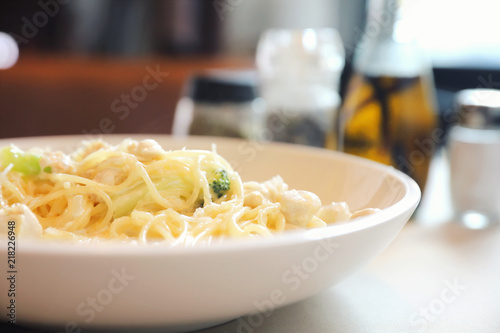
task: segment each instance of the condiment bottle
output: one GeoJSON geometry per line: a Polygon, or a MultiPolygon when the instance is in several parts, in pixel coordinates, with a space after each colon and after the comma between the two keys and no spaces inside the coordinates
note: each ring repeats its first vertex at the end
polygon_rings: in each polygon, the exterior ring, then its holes
{"type": "Polygon", "coordinates": [[[459,92],[457,98],[458,122],[450,131],[448,146],[449,150],[450,177],[451,197],[456,220],[468,228],[479,229],[487,227],[500,221],[500,179],[498,175],[500,168],[500,91],[489,89],[472,89],[459,92]]]}
{"type": "Polygon", "coordinates": [[[262,130],[265,122],[264,113],[264,103],[258,95],[255,75],[249,72],[227,71],[217,71],[213,72],[195,75],[188,80],[185,96],[179,100],[175,114],[172,133],[177,136],[192,135],[217,136],[251,139],[257,137],[262,130]]]}
{"type": "Polygon", "coordinates": [[[256,60],[260,81],[261,94],[266,103],[267,124],[266,131],[261,139],[324,147],[326,135],[333,129],[333,123],[341,101],[338,92],[339,79],[341,71],[344,66],[344,52],[342,43],[336,30],[325,28],[321,29],[287,30],[283,29],[274,29],[264,32],[260,39],[257,50],[256,60]]]}
{"type": "Polygon", "coordinates": [[[430,161],[437,144],[433,135],[437,121],[435,111],[435,92],[432,77],[432,68],[424,53],[412,36],[407,23],[402,18],[397,0],[386,0],[382,7],[374,8],[370,11],[365,35],[355,54],[353,65],[354,73],[349,83],[345,99],[339,115],[336,146],[341,151],[367,158],[396,167],[415,179],[423,192],[426,183],[430,161]]]}

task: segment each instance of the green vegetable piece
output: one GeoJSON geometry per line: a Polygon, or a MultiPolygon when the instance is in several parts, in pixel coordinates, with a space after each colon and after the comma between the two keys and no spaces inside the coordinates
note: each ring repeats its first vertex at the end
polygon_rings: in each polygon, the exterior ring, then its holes
{"type": "Polygon", "coordinates": [[[137,183],[134,187],[128,188],[118,193],[115,193],[111,198],[113,201],[115,207],[114,218],[120,218],[118,217],[129,215],[133,210],[141,199],[145,196],[147,192],[147,186],[143,183],[137,183]]]}
{"type": "Polygon", "coordinates": [[[210,183],[210,187],[215,195],[219,198],[220,198],[228,192],[230,188],[230,181],[226,171],[222,169],[222,170],[215,171],[215,172],[212,179],[211,177],[210,183]]]}
{"type": "MultiPolygon", "coordinates": [[[[124,189],[118,192],[114,192],[110,197],[114,203],[115,209],[114,217],[117,218],[128,215],[139,205],[154,205],[155,201],[150,194],[146,184],[142,181],[139,181],[132,186],[124,189]]],[[[177,197],[177,193],[187,188],[189,192],[192,191],[192,184],[183,180],[176,174],[172,174],[170,175],[165,175],[159,178],[152,178],[153,183],[156,188],[164,198],[168,199],[172,197],[177,197]]]]}
{"type": "Polygon", "coordinates": [[[31,176],[39,174],[41,170],[41,167],[39,162],[40,156],[34,154],[26,153],[14,146],[8,146],[0,149],[0,164],[5,168],[12,164],[13,164],[12,170],[23,174],[29,176],[31,176]]]}

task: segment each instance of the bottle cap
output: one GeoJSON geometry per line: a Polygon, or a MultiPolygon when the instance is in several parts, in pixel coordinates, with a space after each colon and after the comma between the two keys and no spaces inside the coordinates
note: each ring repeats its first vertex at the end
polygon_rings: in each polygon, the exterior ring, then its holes
{"type": "Polygon", "coordinates": [[[242,103],[249,102],[257,98],[257,88],[255,80],[246,73],[213,72],[215,73],[199,74],[192,77],[189,82],[187,94],[194,102],[209,103],[242,103]]]}
{"type": "Polygon", "coordinates": [[[478,88],[476,89],[471,89],[463,90],[457,93],[456,101],[459,119],[458,123],[462,126],[465,127],[477,129],[496,129],[500,128],[500,90],[478,88]]]}

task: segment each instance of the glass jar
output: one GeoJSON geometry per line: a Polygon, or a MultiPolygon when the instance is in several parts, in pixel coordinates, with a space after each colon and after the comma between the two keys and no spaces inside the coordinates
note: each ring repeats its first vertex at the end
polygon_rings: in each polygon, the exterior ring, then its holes
{"type": "Polygon", "coordinates": [[[251,139],[257,137],[264,126],[264,105],[262,99],[258,97],[255,75],[248,72],[226,71],[216,71],[211,73],[195,75],[188,81],[186,95],[179,100],[175,114],[172,133],[177,136],[190,135],[217,136],[251,139]]]}
{"type": "Polygon", "coordinates": [[[451,197],[456,220],[468,228],[481,229],[500,222],[500,178],[498,174],[500,167],[500,91],[488,89],[471,89],[462,91],[457,94],[457,101],[458,123],[451,129],[449,139],[449,156],[451,197]]]}
{"type": "Polygon", "coordinates": [[[327,134],[332,130],[334,121],[340,102],[338,91],[340,74],[344,66],[344,52],[341,40],[336,30],[328,28],[320,29],[289,30],[283,29],[272,29],[263,33],[258,44],[256,59],[260,82],[261,93],[266,103],[267,130],[263,139],[322,147],[324,147],[327,134]]]}

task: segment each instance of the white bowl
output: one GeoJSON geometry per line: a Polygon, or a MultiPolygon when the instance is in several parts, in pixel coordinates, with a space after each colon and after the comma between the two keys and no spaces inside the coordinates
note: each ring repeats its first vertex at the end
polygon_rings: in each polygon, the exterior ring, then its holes
{"type": "MultiPolygon", "coordinates": [[[[319,195],[323,202],[346,201],[353,210],[368,207],[382,208],[381,212],[353,221],[318,229],[290,232],[272,238],[235,240],[216,245],[181,248],[168,248],[161,246],[99,245],[88,246],[17,239],[16,260],[15,298],[17,323],[23,325],[49,326],[72,332],[79,328],[160,328],[164,331],[181,331],[211,326],[251,313],[261,316],[267,315],[275,308],[305,299],[337,283],[364,265],[387,247],[411,216],[420,199],[420,191],[412,179],[393,168],[342,153],[293,145],[254,143],[229,139],[196,137],[185,139],[179,139],[158,135],[148,135],[167,149],[186,147],[190,149],[210,149],[213,142],[217,143],[217,151],[239,171],[244,181],[253,180],[264,181],[278,174],[293,188],[312,191],[319,195]]],[[[0,147],[13,142],[22,148],[50,146],[55,149],[70,150],[82,140],[83,136],[0,139],[0,147]]],[[[0,281],[2,321],[6,318],[6,308],[10,299],[6,297],[10,282],[4,277],[0,281]]],[[[7,244],[2,240],[0,252],[3,272],[7,272],[7,244]]],[[[118,142],[127,137],[142,139],[145,135],[113,135],[104,138],[111,142],[118,142]]]]}

